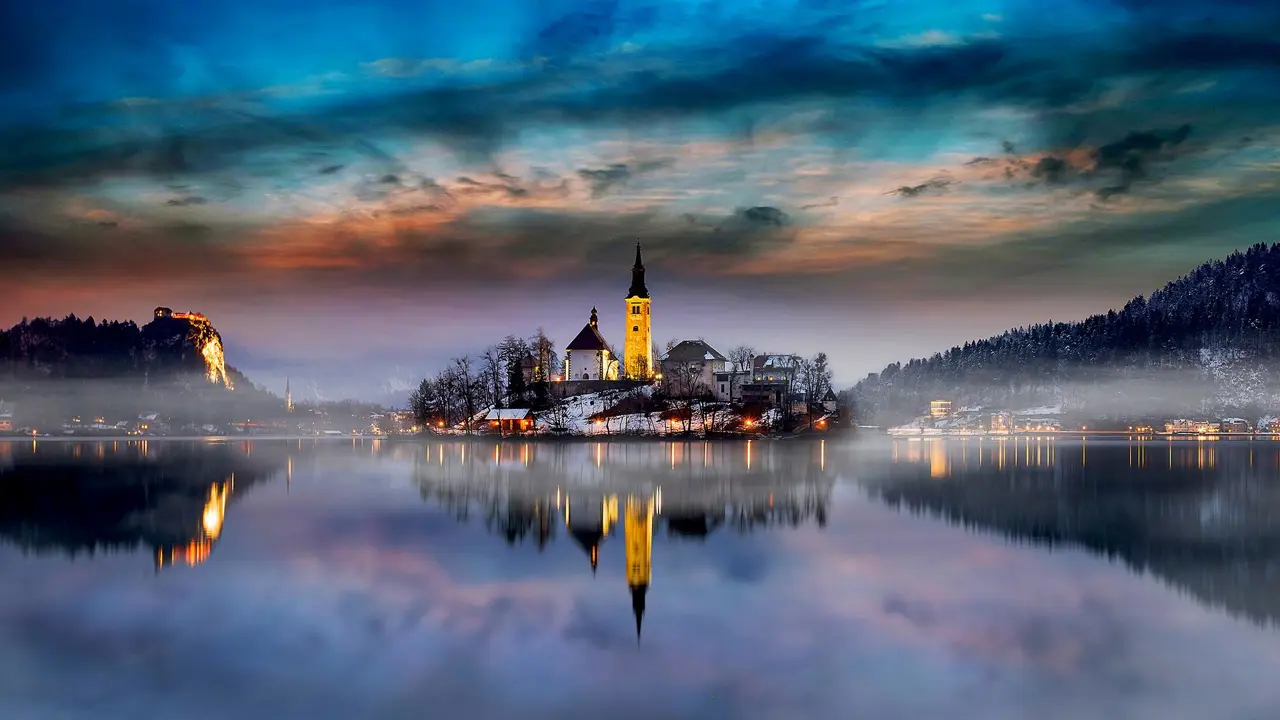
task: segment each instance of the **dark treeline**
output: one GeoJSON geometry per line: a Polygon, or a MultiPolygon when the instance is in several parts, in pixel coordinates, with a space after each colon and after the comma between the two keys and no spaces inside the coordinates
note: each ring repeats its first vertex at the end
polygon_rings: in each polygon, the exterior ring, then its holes
{"type": "Polygon", "coordinates": [[[1032,405],[1067,401],[1104,414],[1144,410],[1170,412],[1207,409],[1268,411],[1269,407],[1256,407],[1238,391],[1268,391],[1247,368],[1265,369],[1277,364],[1280,333],[1280,244],[1259,244],[1221,260],[1210,261],[1147,297],[1138,296],[1121,308],[1077,322],[1050,322],[1014,329],[991,338],[966,343],[925,359],[893,364],[859,382],[852,394],[865,420],[898,421],[920,414],[931,399],[948,399],[959,404],[1032,405]]]}
{"type": "Polygon", "coordinates": [[[198,536],[209,486],[234,479],[236,498],[285,465],[281,451],[265,446],[251,458],[225,445],[168,444],[153,448],[150,457],[138,444],[88,443],[42,444],[37,452],[18,442],[0,450],[0,539],[35,554],[92,555],[96,553],[127,552],[185,543],[198,536]]]}
{"type": "Polygon", "coordinates": [[[490,407],[547,409],[551,402],[550,383],[560,370],[560,360],[554,344],[541,327],[529,339],[509,336],[475,356],[463,356],[453,359],[433,376],[423,379],[410,395],[409,405],[417,424],[427,427],[466,425],[469,430],[478,413],[490,407]]]}
{"type": "Polygon", "coordinates": [[[968,468],[953,475],[951,482],[937,482],[926,465],[910,465],[903,472],[886,473],[867,485],[868,496],[893,507],[978,532],[995,532],[1012,542],[1034,546],[1081,548],[1124,564],[1138,573],[1151,573],[1203,603],[1260,624],[1280,624],[1280,575],[1274,571],[1280,559],[1280,534],[1275,530],[1280,514],[1280,495],[1269,481],[1272,463],[1251,461],[1251,452],[1240,446],[1235,453],[1221,451],[1216,473],[1193,469],[1135,468],[1127,463],[1127,445],[1104,446],[1090,452],[1087,467],[1076,461],[1077,454],[1063,451],[1056,464],[1044,467],[968,468]],[[1206,520],[1205,507],[1214,506],[1214,518],[1206,520]]]}

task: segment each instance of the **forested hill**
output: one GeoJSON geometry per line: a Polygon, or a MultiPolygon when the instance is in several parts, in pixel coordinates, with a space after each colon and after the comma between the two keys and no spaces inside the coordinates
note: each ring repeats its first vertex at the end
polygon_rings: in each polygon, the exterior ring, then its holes
{"type": "Polygon", "coordinates": [[[259,416],[282,405],[278,399],[254,387],[245,377],[224,362],[221,337],[208,319],[197,314],[175,314],[155,318],[141,327],[132,322],[100,321],[69,316],[61,319],[41,318],[26,320],[6,331],[0,331],[0,400],[18,404],[24,424],[57,426],[74,415],[134,418],[144,411],[208,422],[225,418],[259,416]]]}
{"type": "Polygon", "coordinates": [[[1056,404],[1100,417],[1131,416],[1155,413],[1267,413],[1280,406],[1280,244],[1259,244],[1221,260],[1210,261],[1147,297],[1137,297],[1121,308],[1077,322],[1050,322],[1011,330],[993,338],[966,343],[930,357],[892,365],[858,383],[852,392],[864,422],[897,422],[923,413],[930,399],[949,399],[958,406],[975,405],[1013,409],[1056,404]]]}

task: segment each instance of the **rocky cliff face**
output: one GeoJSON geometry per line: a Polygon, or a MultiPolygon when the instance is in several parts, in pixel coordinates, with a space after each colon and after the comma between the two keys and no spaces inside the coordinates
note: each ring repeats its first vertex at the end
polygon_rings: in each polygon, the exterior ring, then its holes
{"type": "Polygon", "coordinates": [[[163,365],[170,365],[182,370],[202,372],[211,383],[224,385],[229,389],[233,389],[233,384],[227,372],[221,336],[208,319],[197,313],[173,313],[161,307],[152,322],[142,328],[141,332],[144,352],[149,360],[159,361],[163,365]]]}

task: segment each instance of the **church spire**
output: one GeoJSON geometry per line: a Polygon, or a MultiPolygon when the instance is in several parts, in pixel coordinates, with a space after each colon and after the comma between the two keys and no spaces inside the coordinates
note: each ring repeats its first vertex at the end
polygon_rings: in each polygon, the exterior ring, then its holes
{"type": "Polygon", "coordinates": [[[645,269],[642,260],[640,243],[637,241],[635,263],[632,269],[632,280],[630,288],[628,292],[628,297],[648,298],[649,296],[645,282],[645,269]]]}
{"type": "Polygon", "coordinates": [[[645,597],[647,590],[647,585],[631,587],[632,602],[636,625],[637,643],[639,646],[641,638],[642,620],[645,609],[645,597]]]}
{"type": "Polygon", "coordinates": [[[598,318],[597,309],[593,307],[591,313],[589,322],[590,326],[594,328],[598,327],[598,318]]]}

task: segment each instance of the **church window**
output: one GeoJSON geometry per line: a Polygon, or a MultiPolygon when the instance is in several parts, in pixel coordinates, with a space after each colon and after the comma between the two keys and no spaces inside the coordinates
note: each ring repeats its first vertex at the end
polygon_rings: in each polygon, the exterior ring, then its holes
{"type": "Polygon", "coordinates": [[[582,379],[585,380],[589,380],[590,378],[589,373],[584,371],[582,379]]]}
{"type": "Polygon", "coordinates": [[[640,314],[640,307],[639,305],[635,305],[633,306],[632,307],[632,314],[636,315],[640,314]]]}
{"type": "Polygon", "coordinates": [[[638,326],[633,326],[632,331],[634,332],[638,332],[638,326]]]}

